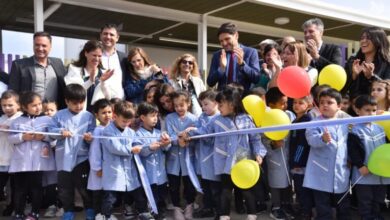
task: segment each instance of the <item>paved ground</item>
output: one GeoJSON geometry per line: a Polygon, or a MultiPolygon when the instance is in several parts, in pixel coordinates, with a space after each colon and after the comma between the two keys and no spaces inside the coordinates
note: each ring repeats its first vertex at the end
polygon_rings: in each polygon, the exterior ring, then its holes
{"type": "MultiPolygon", "coordinates": [[[[246,215],[240,215],[233,211],[232,210],[231,219],[234,220],[244,220],[246,217],[246,215]]],[[[268,220],[273,219],[269,217],[269,212],[265,212],[263,213],[258,215],[258,219],[263,220],[268,220]]],[[[81,220],[85,219],[85,216],[83,212],[78,212],[80,213],[76,213],[76,220],[81,220]]],[[[352,211],[353,215],[353,218],[351,218],[355,220],[359,219],[359,218],[356,211],[352,211]]],[[[390,212],[388,211],[384,213],[385,219],[389,220],[390,218],[390,212]]],[[[1,217],[0,215],[0,220],[4,220],[13,219],[10,217],[1,217]]],[[[4,208],[4,203],[2,204],[0,204],[0,214],[4,208]]],[[[119,215],[117,215],[118,220],[124,220],[123,216],[119,215]]],[[[62,218],[47,218],[45,219],[52,220],[59,220],[62,218]]],[[[173,219],[169,214],[167,217],[167,220],[173,220],[173,219]]],[[[213,218],[204,218],[201,220],[213,220],[213,218]]],[[[199,219],[195,219],[193,220],[197,220],[199,219]]],[[[43,219],[45,218],[40,218],[43,219]]]]}

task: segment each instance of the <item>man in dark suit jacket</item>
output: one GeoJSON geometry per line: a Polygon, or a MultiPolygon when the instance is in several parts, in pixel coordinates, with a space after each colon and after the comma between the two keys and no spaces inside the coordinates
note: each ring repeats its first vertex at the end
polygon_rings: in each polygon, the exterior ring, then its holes
{"type": "Polygon", "coordinates": [[[65,102],[63,96],[63,91],[65,87],[64,77],[66,73],[63,63],[60,59],[48,57],[51,49],[51,37],[49,33],[45,32],[38,32],[34,34],[34,56],[13,61],[10,74],[9,83],[9,88],[19,93],[25,91],[34,91],[41,95],[43,99],[51,101],[56,101],[60,110],[65,107],[65,102]]]}
{"type": "Polygon", "coordinates": [[[330,64],[335,64],[342,65],[341,50],[337,45],[327,44],[323,43],[322,38],[324,29],[324,25],[321,19],[317,18],[313,18],[306,21],[302,26],[304,32],[304,36],[306,43],[308,51],[312,58],[313,58],[310,65],[315,68],[320,72],[324,67],[330,64]]]}
{"type": "Polygon", "coordinates": [[[250,88],[251,83],[257,83],[260,78],[260,71],[258,55],[256,49],[244,46],[238,43],[238,34],[237,27],[231,23],[226,23],[221,25],[218,31],[218,36],[222,49],[214,53],[211,63],[209,74],[207,80],[207,84],[211,87],[215,86],[218,82],[218,90],[224,88],[227,84],[235,82],[243,86],[245,91],[248,92],[250,88]]]}
{"type": "Polygon", "coordinates": [[[101,29],[100,35],[100,39],[102,43],[104,48],[103,52],[102,61],[103,67],[106,69],[114,69],[114,74],[106,83],[112,83],[118,91],[117,90],[116,94],[123,94],[120,98],[124,98],[124,93],[123,91],[124,83],[128,74],[128,62],[126,53],[121,52],[116,49],[116,44],[119,40],[119,32],[118,27],[114,24],[105,24],[101,29]],[[122,84],[122,87],[117,87],[118,84],[122,84]]]}

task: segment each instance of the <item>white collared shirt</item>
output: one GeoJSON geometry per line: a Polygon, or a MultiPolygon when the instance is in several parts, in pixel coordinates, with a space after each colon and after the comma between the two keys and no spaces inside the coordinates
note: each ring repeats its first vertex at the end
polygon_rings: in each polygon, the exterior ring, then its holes
{"type": "Polygon", "coordinates": [[[119,58],[116,49],[115,52],[110,55],[105,52],[103,52],[102,59],[102,64],[105,70],[112,69],[114,69],[114,73],[110,78],[105,81],[106,86],[110,87],[111,90],[115,90],[113,95],[112,93],[112,98],[119,98],[123,99],[124,97],[124,91],[122,86],[118,86],[118,85],[122,85],[122,71],[119,58]]]}

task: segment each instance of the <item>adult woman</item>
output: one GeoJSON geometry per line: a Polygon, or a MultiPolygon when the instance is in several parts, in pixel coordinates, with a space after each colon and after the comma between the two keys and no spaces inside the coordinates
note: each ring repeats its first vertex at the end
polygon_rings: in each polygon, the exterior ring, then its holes
{"type": "Polygon", "coordinates": [[[86,109],[90,110],[95,101],[99,99],[104,98],[110,99],[113,95],[109,87],[103,83],[113,75],[113,70],[108,70],[103,73],[103,67],[101,63],[102,52],[103,48],[101,42],[95,40],[91,40],[86,42],[83,48],[79,54],[79,59],[71,64],[69,66],[67,75],[64,78],[66,85],[74,83],[82,85],[87,92],[86,109]]]}
{"type": "Polygon", "coordinates": [[[195,58],[190,54],[184,54],[181,56],[179,56],[173,64],[170,76],[170,82],[173,87],[177,90],[183,90],[187,91],[191,95],[191,99],[192,113],[198,116],[202,113],[202,109],[199,102],[197,98],[201,92],[205,91],[206,87],[200,77],[198,65],[195,58]]]}
{"type": "Polygon", "coordinates": [[[126,100],[131,102],[135,104],[139,104],[143,99],[143,95],[145,87],[149,87],[148,83],[155,79],[160,79],[167,82],[167,80],[162,71],[157,65],[153,63],[149,57],[143,49],[138,47],[135,47],[130,50],[128,54],[129,68],[129,73],[125,77],[125,81],[124,88],[126,100]]]}
{"type": "Polygon", "coordinates": [[[384,79],[390,79],[390,66],[389,41],[385,32],[383,29],[376,27],[368,27],[363,29],[360,39],[360,48],[356,55],[351,57],[348,61],[346,68],[348,79],[347,84],[343,90],[349,90],[351,100],[361,94],[370,94],[371,83],[373,80],[384,79]]]}
{"type": "Polygon", "coordinates": [[[154,103],[158,106],[159,110],[159,116],[160,130],[162,131],[166,131],[165,124],[165,118],[167,114],[174,112],[174,107],[171,99],[171,95],[173,94],[175,90],[174,89],[171,85],[167,83],[163,83],[163,84],[158,85],[154,95],[154,103]]]}
{"type": "Polygon", "coordinates": [[[256,87],[260,86],[264,88],[266,91],[270,86],[270,80],[275,77],[274,76],[278,71],[279,73],[282,64],[281,63],[280,57],[281,49],[279,45],[275,43],[276,44],[269,44],[265,46],[263,53],[264,61],[265,61],[261,66],[261,70],[260,72],[261,76],[261,80],[257,83],[256,87]]]}

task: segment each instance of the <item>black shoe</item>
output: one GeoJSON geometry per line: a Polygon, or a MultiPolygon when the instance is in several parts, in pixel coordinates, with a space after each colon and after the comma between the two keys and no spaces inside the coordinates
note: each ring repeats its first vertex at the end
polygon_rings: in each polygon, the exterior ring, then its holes
{"type": "Polygon", "coordinates": [[[205,218],[214,217],[215,215],[214,211],[212,210],[214,209],[207,208],[204,208],[197,210],[193,213],[193,217],[196,218],[205,218]]]}
{"type": "Polygon", "coordinates": [[[282,205],[282,209],[287,215],[290,219],[295,219],[296,217],[296,215],[297,217],[299,213],[293,208],[291,204],[287,205],[282,205]]]}
{"type": "Polygon", "coordinates": [[[267,211],[267,205],[264,203],[258,203],[256,206],[256,214],[260,214],[267,211]]]}
{"type": "Polygon", "coordinates": [[[79,206],[74,206],[74,212],[80,212],[84,211],[84,208],[79,206]]]}
{"type": "Polygon", "coordinates": [[[288,218],[287,214],[280,208],[275,208],[277,209],[273,209],[270,214],[270,217],[275,220],[287,220],[288,218]]]}
{"type": "Polygon", "coordinates": [[[13,205],[12,204],[8,204],[10,205],[7,205],[5,209],[3,211],[2,215],[5,216],[11,216],[13,211],[14,211],[13,205]]]}

